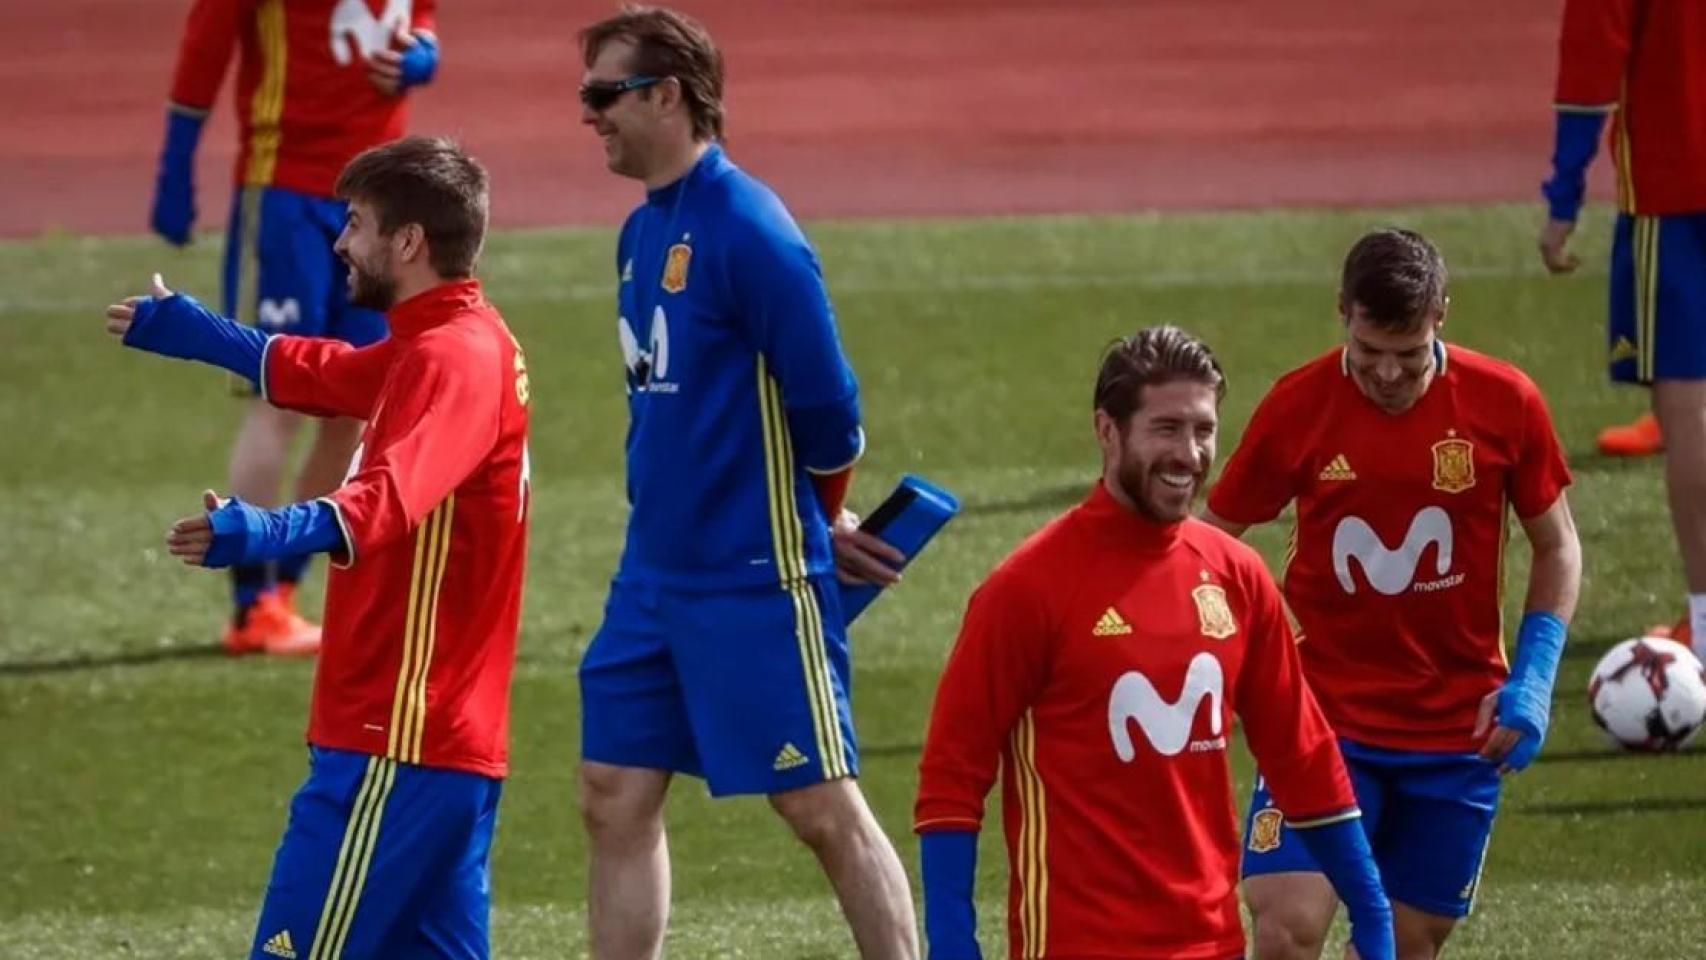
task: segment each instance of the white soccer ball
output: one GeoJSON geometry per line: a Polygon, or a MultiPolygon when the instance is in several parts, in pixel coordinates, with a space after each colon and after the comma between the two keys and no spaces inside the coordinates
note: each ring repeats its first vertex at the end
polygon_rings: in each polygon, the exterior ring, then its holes
{"type": "Polygon", "coordinates": [[[1592,672],[1588,692],[1593,718],[1615,743],[1630,750],[1665,751],[1682,749],[1699,731],[1706,718],[1706,670],[1687,646],[1666,638],[1643,637],[1620,642],[1604,655],[1592,672]]]}

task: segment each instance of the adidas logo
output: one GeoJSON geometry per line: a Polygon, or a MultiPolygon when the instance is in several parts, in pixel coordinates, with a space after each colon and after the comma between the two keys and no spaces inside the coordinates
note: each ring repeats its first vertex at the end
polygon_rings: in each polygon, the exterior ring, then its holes
{"type": "Polygon", "coordinates": [[[1319,474],[1320,481],[1347,481],[1356,479],[1356,473],[1352,469],[1345,455],[1339,453],[1319,474]]]}
{"type": "Polygon", "coordinates": [[[1619,336],[1613,345],[1610,352],[1610,361],[1614,363],[1636,358],[1637,354],[1635,346],[1628,336],[1619,336]]]}
{"type": "Polygon", "coordinates": [[[289,960],[296,960],[297,956],[290,934],[288,930],[282,930],[266,941],[262,948],[263,953],[289,960]]]}
{"type": "Polygon", "coordinates": [[[1092,631],[1093,636],[1101,637],[1127,635],[1133,632],[1132,627],[1111,605],[1102,615],[1092,631]]]}
{"type": "Polygon", "coordinates": [[[633,277],[633,261],[630,257],[625,263],[621,272],[620,281],[624,283],[631,282],[633,277]]]}
{"type": "Polygon", "coordinates": [[[804,765],[809,762],[808,758],[790,742],[785,742],[773,761],[773,770],[778,772],[790,770],[804,765]]]}

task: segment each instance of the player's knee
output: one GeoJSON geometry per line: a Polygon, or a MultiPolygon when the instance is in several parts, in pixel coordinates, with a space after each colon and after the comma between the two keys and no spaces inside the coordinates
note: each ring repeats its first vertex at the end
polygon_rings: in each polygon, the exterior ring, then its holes
{"type": "Polygon", "coordinates": [[[649,775],[654,772],[583,762],[579,772],[578,807],[584,824],[589,834],[599,838],[631,836],[653,833],[662,829],[662,791],[649,775]]]}
{"type": "Polygon", "coordinates": [[[1322,954],[1326,931],[1320,928],[1314,917],[1301,910],[1282,905],[1274,905],[1253,915],[1253,960],[1317,960],[1322,954]]]}
{"type": "Polygon", "coordinates": [[[870,815],[854,782],[850,780],[838,780],[771,795],[769,799],[772,806],[793,831],[797,838],[814,850],[832,849],[857,840],[862,834],[870,815]]]}

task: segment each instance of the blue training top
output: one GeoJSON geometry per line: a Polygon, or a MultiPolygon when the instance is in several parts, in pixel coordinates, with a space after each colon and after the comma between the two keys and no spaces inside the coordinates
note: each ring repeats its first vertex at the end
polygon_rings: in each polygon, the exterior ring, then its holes
{"type": "Polygon", "coordinates": [[[807,472],[832,473],[855,462],[863,451],[856,379],[843,352],[816,253],[774,191],[734,165],[715,143],[682,179],[650,193],[624,224],[617,247],[619,338],[625,363],[630,415],[626,448],[629,519],[618,579],[677,587],[718,589],[780,583],[832,571],[827,522],[807,472]]]}

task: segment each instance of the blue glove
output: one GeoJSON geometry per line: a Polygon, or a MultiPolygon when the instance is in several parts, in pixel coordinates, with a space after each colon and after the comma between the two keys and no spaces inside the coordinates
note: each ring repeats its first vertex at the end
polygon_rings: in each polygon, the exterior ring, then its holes
{"type": "Polygon", "coordinates": [[[412,35],[414,42],[401,53],[399,89],[404,90],[429,83],[433,80],[439,60],[439,44],[431,33],[417,32],[412,35]]]}
{"type": "Polygon", "coordinates": [[[1509,678],[1499,692],[1497,703],[1498,723],[1521,733],[1522,737],[1504,758],[1503,765],[1518,771],[1525,769],[1539,753],[1549,726],[1549,708],[1560,659],[1567,637],[1567,627],[1559,617],[1548,611],[1529,611],[1523,618],[1518,635],[1516,655],[1509,678]]]}
{"type": "Polygon", "coordinates": [[[1319,865],[1339,897],[1345,904],[1350,927],[1350,940],[1363,960],[1396,960],[1392,908],[1383,888],[1360,817],[1353,817],[1315,826],[1293,828],[1296,834],[1319,865]]]}
{"type": "Polygon", "coordinates": [[[1597,151],[1598,142],[1607,114],[1602,112],[1561,109],[1556,112],[1553,176],[1542,184],[1542,193],[1548,202],[1548,216],[1554,220],[1573,222],[1577,219],[1586,191],[1586,173],[1597,151]]]}
{"type": "Polygon", "coordinates": [[[255,507],[233,497],[207,514],[214,538],[201,564],[211,568],[257,564],[293,555],[341,550],[346,547],[333,508],[324,501],[295,503],[273,510],[255,507]]]}
{"type": "Polygon", "coordinates": [[[920,837],[920,855],[925,917],[924,927],[928,958],[932,960],[983,960],[976,938],[976,914],[973,896],[975,882],[978,833],[970,830],[925,832],[920,837]]]}
{"type": "Polygon", "coordinates": [[[188,243],[196,216],[193,172],[195,152],[206,116],[168,107],[164,146],[160,157],[149,223],[153,231],[174,245],[182,246],[188,243]]]}
{"type": "Polygon", "coordinates": [[[260,330],[236,323],[220,316],[189,295],[167,291],[156,274],[154,296],[141,298],[135,305],[131,324],[121,340],[127,346],[164,356],[199,361],[223,368],[258,384],[267,336],[260,330]]]}

